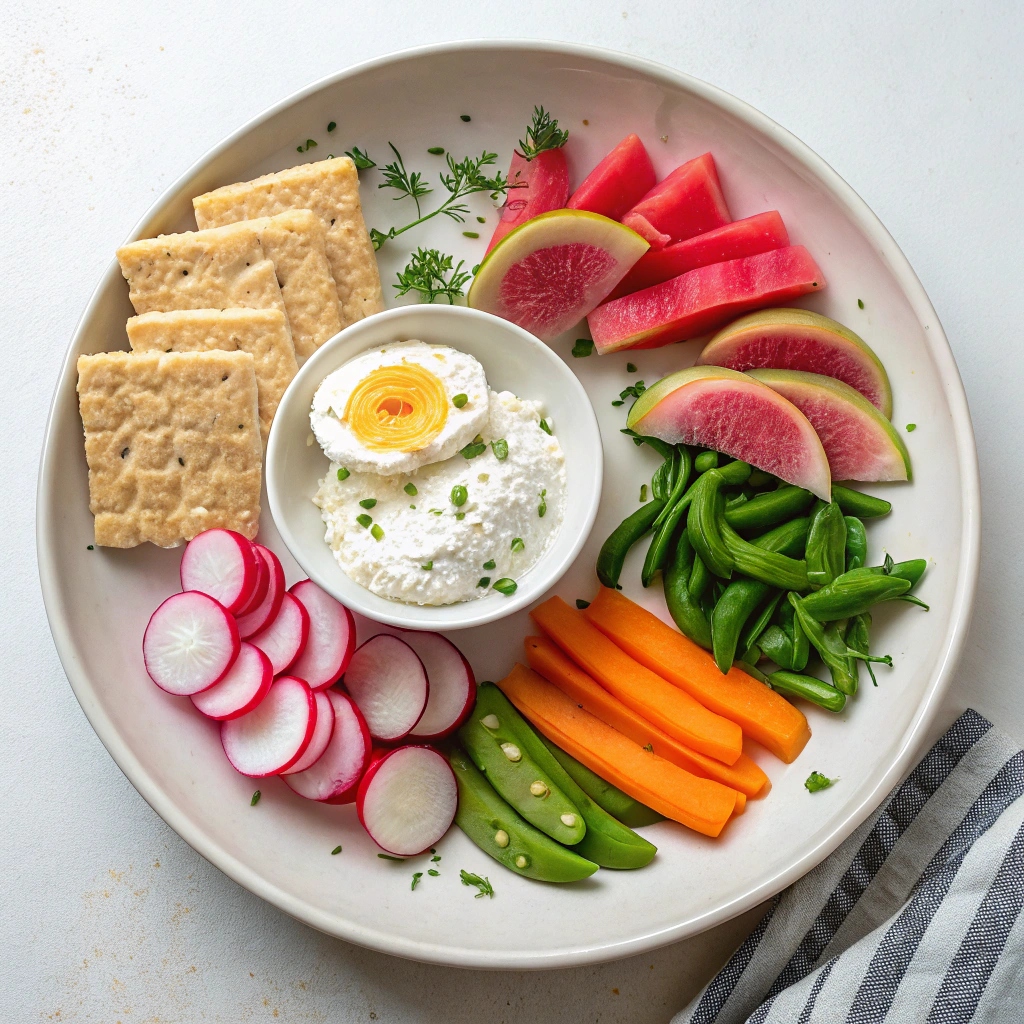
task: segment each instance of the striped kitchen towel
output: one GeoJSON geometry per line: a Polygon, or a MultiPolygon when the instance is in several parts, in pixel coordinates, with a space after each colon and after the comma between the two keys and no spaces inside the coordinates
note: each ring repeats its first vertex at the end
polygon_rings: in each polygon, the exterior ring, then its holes
{"type": "Polygon", "coordinates": [[[838,1024],[990,1022],[1024,1022],[1024,755],[1024,751],[971,709],[963,714],[891,796],[823,863],[774,899],[766,915],[727,964],[672,1024],[838,1024]]]}

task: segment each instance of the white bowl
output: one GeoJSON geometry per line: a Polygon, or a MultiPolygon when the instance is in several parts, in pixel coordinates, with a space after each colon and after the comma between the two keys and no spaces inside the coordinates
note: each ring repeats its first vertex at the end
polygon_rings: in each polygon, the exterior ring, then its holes
{"type": "Polygon", "coordinates": [[[589,536],[597,514],[602,489],[603,451],[599,427],[587,393],[571,369],[546,345],[516,325],[483,312],[458,306],[402,306],[355,323],[324,344],[302,367],[283,396],[271,430],[265,466],[266,485],[272,517],[285,544],[302,569],[324,589],[349,608],[379,622],[406,628],[436,630],[461,629],[496,621],[531,603],[557,582],[573,562],[589,536]],[[483,365],[490,388],[541,402],[565,454],[567,480],[565,517],[543,556],[517,580],[518,589],[509,597],[492,590],[479,599],[442,606],[420,606],[380,597],[354,581],[341,569],[325,539],[325,524],[312,499],[330,464],[317,443],[311,443],[310,408],[315,391],[327,375],[367,349],[409,338],[449,345],[474,357],[483,365]]]}

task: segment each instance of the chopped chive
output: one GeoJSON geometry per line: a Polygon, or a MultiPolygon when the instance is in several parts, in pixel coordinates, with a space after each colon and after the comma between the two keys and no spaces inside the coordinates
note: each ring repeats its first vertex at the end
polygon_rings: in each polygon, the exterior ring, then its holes
{"type": "Polygon", "coordinates": [[[502,461],[506,459],[509,451],[506,439],[498,439],[491,442],[491,448],[497,460],[502,461]]]}
{"type": "Polygon", "coordinates": [[[450,496],[450,500],[453,505],[457,507],[464,505],[468,498],[468,492],[466,487],[462,485],[456,485],[451,489],[450,496]]]}
{"type": "Polygon", "coordinates": [[[317,147],[317,142],[312,139],[307,139],[305,145],[306,150],[317,147]]]}
{"type": "Polygon", "coordinates": [[[356,522],[365,529],[370,527],[372,523],[372,517],[364,513],[356,516],[356,522]]]}
{"type": "Polygon", "coordinates": [[[475,439],[460,450],[460,454],[467,460],[474,458],[486,451],[487,445],[481,438],[479,434],[475,439]]]}
{"type": "Polygon", "coordinates": [[[817,792],[828,788],[839,779],[831,779],[816,771],[812,771],[804,783],[806,789],[811,793],[817,792]]]}
{"type": "Polygon", "coordinates": [[[377,499],[371,498],[366,499],[359,500],[359,505],[365,509],[369,510],[373,508],[377,504],[377,499]]]}
{"type": "Polygon", "coordinates": [[[340,466],[337,472],[337,478],[340,482],[346,479],[350,476],[350,471],[346,468],[340,466]]]}
{"type": "Polygon", "coordinates": [[[371,529],[371,534],[375,540],[379,542],[384,538],[385,534],[382,528],[379,524],[374,524],[371,529]]]}
{"type": "Polygon", "coordinates": [[[483,216],[479,216],[479,214],[476,218],[477,222],[482,224],[486,223],[486,218],[483,216]]]}
{"type": "Polygon", "coordinates": [[[614,407],[618,407],[624,404],[624,400],[613,400],[610,404],[614,407]]]}
{"type": "Polygon", "coordinates": [[[332,132],[337,128],[336,122],[330,121],[327,126],[327,132],[332,132]]]}
{"type": "Polygon", "coordinates": [[[445,152],[445,148],[440,146],[432,146],[427,149],[428,154],[435,155],[443,155],[445,152]]]}
{"type": "Polygon", "coordinates": [[[571,355],[576,358],[588,357],[594,352],[594,343],[591,339],[583,338],[578,338],[574,343],[571,355]]]}
{"type": "Polygon", "coordinates": [[[406,858],[399,857],[384,853],[377,853],[378,858],[393,861],[400,862],[404,862],[406,858]]]}
{"type": "Polygon", "coordinates": [[[552,431],[550,426],[545,418],[541,418],[539,422],[540,429],[547,433],[548,435],[552,435],[552,431]]]}
{"type": "Polygon", "coordinates": [[[479,264],[474,265],[471,272],[474,276],[477,274],[480,268],[481,264],[477,263],[479,264]]]}
{"type": "Polygon", "coordinates": [[[429,510],[430,514],[433,514],[439,516],[443,514],[443,510],[435,508],[429,510]]]}
{"type": "Polygon", "coordinates": [[[418,494],[418,490],[413,483],[409,482],[403,488],[405,493],[410,496],[415,496],[418,494]]]}
{"type": "Polygon", "coordinates": [[[637,372],[637,368],[636,365],[630,362],[627,362],[626,367],[626,371],[631,374],[637,372]]]}
{"type": "Polygon", "coordinates": [[[500,593],[506,596],[511,596],[517,589],[517,583],[510,578],[502,578],[494,583],[492,589],[496,590],[500,593]]]}
{"type": "Polygon", "coordinates": [[[471,116],[466,114],[462,114],[461,116],[460,114],[460,119],[464,122],[470,122],[471,120],[471,116]]]}
{"type": "Polygon", "coordinates": [[[452,404],[457,408],[462,408],[468,403],[468,395],[461,393],[452,397],[452,404]]]}
{"type": "Polygon", "coordinates": [[[639,501],[644,504],[647,500],[647,496],[648,488],[646,483],[641,484],[639,501]]]}
{"type": "Polygon", "coordinates": [[[462,231],[463,236],[472,239],[478,239],[480,236],[479,232],[470,230],[462,231]]]}
{"type": "Polygon", "coordinates": [[[332,856],[340,854],[342,851],[342,846],[338,844],[331,852],[332,856]]]}
{"type": "Polygon", "coordinates": [[[538,516],[542,518],[545,516],[547,509],[546,500],[546,488],[539,493],[540,502],[538,506],[538,516]]]}
{"type": "Polygon", "coordinates": [[[464,519],[466,514],[467,513],[461,512],[459,512],[455,514],[455,518],[460,521],[464,519]]]}
{"type": "Polygon", "coordinates": [[[93,544],[89,544],[88,546],[87,544],[87,550],[94,550],[94,546],[93,544]]]}
{"type": "Polygon", "coordinates": [[[521,552],[525,549],[525,544],[522,538],[516,538],[511,541],[511,550],[516,553],[521,552]]]}
{"type": "Polygon", "coordinates": [[[645,751],[654,753],[653,752],[653,745],[649,743],[645,745],[644,744],[643,748],[645,751]]]}
{"type": "Polygon", "coordinates": [[[261,798],[261,791],[257,789],[252,795],[250,803],[250,806],[256,806],[261,798]]]}
{"type": "Polygon", "coordinates": [[[414,504],[410,504],[409,507],[411,510],[415,510],[416,509],[416,505],[414,504]]]}
{"type": "Polygon", "coordinates": [[[489,577],[483,577],[478,581],[477,588],[485,588],[489,586],[491,581],[489,577]]]}
{"type": "Polygon", "coordinates": [[[908,423],[906,426],[906,432],[913,432],[916,428],[916,423],[908,423]]]}
{"type": "Polygon", "coordinates": [[[590,602],[582,599],[576,599],[575,603],[578,610],[583,610],[590,606],[590,602]]]}
{"type": "Polygon", "coordinates": [[[441,856],[436,854],[433,848],[430,852],[434,854],[431,858],[431,862],[440,862],[441,856]]]}
{"type": "Polygon", "coordinates": [[[416,872],[412,874],[411,890],[415,890],[416,887],[422,877],[423,873],[421,872],[416,872]]]}
{"type": "Polygon", "coordinates": [[[858,298],[857,302],[858,306],[858,308],[863,310],[865,307],[863,300],[858,298]]]}
{"type": "Polygon", "coordinates": [[[434,877],[438,877],[441,873],[437,870],[432,868],[427,870],[427,874],[434,877]]]}
{"type": "Polygon", "coordinates": [[[433,570],[433,562],[432,560],[425,563],[421,565],[421,570],[428,571],[433,570]]]}
{"type": "Polygon", "coordinates": [[[430,848],[430,853],[432,854],[436,854],[436,848],[430,848]]]}
{"type": "Polygon", "coordinates": [[[491,559],[483,564],[482,568],[488,570],[492,570],[496,568],[496,564],[495,560],[491,559]]]}

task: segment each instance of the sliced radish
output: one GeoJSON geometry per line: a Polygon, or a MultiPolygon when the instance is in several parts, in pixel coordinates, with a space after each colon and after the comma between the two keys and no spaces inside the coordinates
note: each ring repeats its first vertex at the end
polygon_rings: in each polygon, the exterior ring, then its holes
{"type": "Polygon", "coordinates": [[[191,696],[192,702],[201,713],[214,720],[227,720],[241,716],[256,708],[266,695],[273,681],[272,665],[264,653],[249,643],[242,642],[237,657],[225,676],[211,687],[191,696]]]}
{"type": "Polygon", "coordinates": [[[250,601],[257,582],[258,569],[256,552],[251,542],[234,531],[218,528],[202,532],[188,542],[180,563],[180,578],[183,591],[196,591],[209,595],[222,604],[229,613],[236,613],[250,601]]]}
{"type": "Polygon", "coordinates": [[[280,609],[286,588],[283,568],[278,558],[273,552],[259,544],[253,544],[254,548],[264,561],[268,572],[268,586],[265,596],[258,607],[238,617],[239,634],[243,638],[249,638],[264,629],[277,615],[280,609]]]}
{"type": "Polygon", "coordinates": [[[308,638],[310,625],[309,615],[302,604],[288,592],[282,594],[282,602],[277,616],[261,631],[250,638],[250,642],[264,652],[270,659],[275,676],[283,672],[302,654],[308,638]]]}
{"type": "Polygon", "coordinates": [[[348,666],[355,649],[356,630],[352,613],[308,578],[293,585],[289,592],[307,611],[310,622],[309,636],[303,653],[290,669],[291,674],[303,679],[315,690],[323,689],[337,682],[348,666]]]}
{"type": "Polygon", "coordinates": [[[454,774],[447,760],[436,750],[423,746],[407,746],[391,751],[371,765],[359,785],[356,801],[360,822],[374,841],[384,850],[398,856],[415,856],[438,842],[451,826],[457,807],[457,788],[454,774]]]}
{"type": "Polygon", "coordinates": [[[413,630],[402,630],[395,627],[381,627],[385,631],[405,641],[421,659],[428,677],[429,693],[426,708],[410,735],[421,740],[434,740],[441,739],[457,729],[469,715],[475,701],[476,681],[472,668],[461,652],[450,640],[436,632],[413,630]]]}
{"type": "Polygon", "coordinates": [[[245,616],[259,608],[267,594],[270,580],[270,570],[267,562],[263,557],[257,546],[252,544],[257,566],[257,576],[252,595],[248,601],[236,614],[236,619],[245,616]]]}
{"type": "Polygon", "coordinates": [[[317,706],[316,726],[308,747],[296,763],[281,773],[282,775],[303,772],[316,763],[325,751],[330,741],[334,727],[335,716],[333,704],[324,692],[316,692],[314,696],[317,706]]]}
{"type": "Polygon", "coordinates": [[[372,738],[387,742],[394,742],[408,735],[420,719],[427,703],[429,688],[427,674],[419,657],[407,643],[390,634],[378,634],[365,642],[355,651],[344,677],[344,685],[364,716],[372,738]]]}
{"type": "Polygon", "coordinates": [[[283,781],[297,794],[308,799],[335,804],[349,803],[354,800],[359,782],[370,760],[371,742],[366,722],[356,705],[347,695],[335,689],[316,694],[329,700],[334,710],[334,726],[328,746],[319,759],[310,768],[300,773],[283,775],[283,781]]]}
{"type": "Polygon", "coordinates": [[[221,726],[221,740],[226,756],[236,770],[246,776],[263,777],[280,773],[293,765],[300,759],[311,742],[317,721],[317,704],[315,696],[304,681],[283,675],[274,681],[264,699],[255,709],[240,717],[223,722],[221,726]]]}
{"type": "Polygon", "coordinates": [[[235,620],[214,598],[197,591],[188,591],[174,595],[163,602],[150,618],[143,639],[143,655],[147,671],[155,683],[167,692],[178,695],[192,695],[213,686],[228,672],[239,652],[240,642],[235,620]]]}

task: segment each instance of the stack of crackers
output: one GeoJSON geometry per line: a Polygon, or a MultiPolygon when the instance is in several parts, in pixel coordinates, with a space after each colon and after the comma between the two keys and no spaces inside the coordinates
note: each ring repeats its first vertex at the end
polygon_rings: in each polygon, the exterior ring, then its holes
{"type": "Polygon", "coordinates": [[[80,357],[78,388],[89,469],[90,503],[98,546],[130,547],[148,541],[168,548],[216,526],[233,529],[252,540],[259,526],[262,453],[277,406],[300,361],[344,327],[383,308],[378,268],[361,210],[356,167],[347,156],[299,166],[214,190],[192,200],[199,230],[139,240],[117,250],[136,315],[126,322],[131,350],[80,357]]]}

